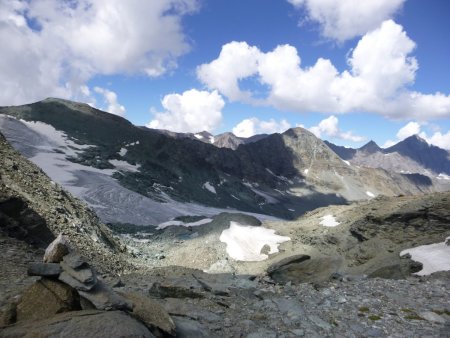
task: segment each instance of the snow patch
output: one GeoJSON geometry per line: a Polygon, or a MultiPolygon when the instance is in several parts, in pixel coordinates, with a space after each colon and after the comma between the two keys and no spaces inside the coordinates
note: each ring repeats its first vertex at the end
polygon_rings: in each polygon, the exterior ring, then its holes
{"type": "Polygon", "coordinates": [[[110,163],[115,166],[116,169],[124,171],[134,172],[138,172],[140,167],[140,165],[133,165],[125,161],[112,159],[114,160],[109,160],[109,164],[110,163]]]}
{"type": "Polygon", "coordinates": [[[202,187],[205,189],[206,189],[212,193],[215,194],[217,194],[215,187],[210,184],[210,182],[206,182],[202,187]]]}
{"type": "Polygon", "coordinates": [[[261,253],[261,251],[266,244],[270,247],[269,254],[277,253],[279,244],[290,240],[290,237],[276,235],[275,230],[269,229],[259,226],[248,226],[235,222],[230,222],[230,227],[222,232],[220,236],[220,241],[226,243],[226,250],[228,255],[232,258],[239,261],[262,261],[268,258],[268,254],[261,253]]]}
{"type": "Polygon", "coordinates": [[[309,171],[309,169],[304,169],[304,174],[307,175],[309,171]]]}
{"type": "Polygon", "coordinates": [[[119,152],[119,155],[123,157],[124,156],[125,156],[128,151],[126,148],[121,148],[119,152]]]}
{"type": "Polygon", "coordinates": [[[350,162],[346,160],[343,160],[343,162],[349,166],[351,166],[350,162]]]}
{"type": "Polygon", "coordinates": [[[203,135],[199,134],[194,134],[194,137],[198,138],[196,139],[202,140],[204,138],[203,135]]]}
{"type": "Polygon", "coordinates": [[[215,139],[213,136],[209,136],[209,141],[212,145],[214,143],[215,139]]]}
{"type": "Polygon", "coordinates": [[[322,217],[322,221],[319,223],[323,226],[328,227],[334,227],[340,224],[340,223],[336,221],[335,217],[332,215],[327,215],[322,217]]]}
{"type": "Polygon", "coordinates": [[[206,218],[199,220],[199,221],[187,223],[180,221],[176,221],[174,220],[162,223],[157,226],[157,229],[163,229],[170,226],[183,226],[187,227],[198,226],[208,224],[212,222],[212,219],[208,218],[206,218]]]}
{"type": "Polygon", "coordinates": [[[450,271],[450,245],[447,245],[445,242],[450,240],[450,237],[446,237],[446,241],[439,243],[419,246],[414,248],[407,249],[400,252],[400,257],[406,254],[410,254],[412,260],[417,261],[423,264],[423,269],[415,274],[421,276],[430,274],[439,271],[450,271]]]}
{"type": "Polygon", "coordinates": [[[374,196],[376,195],[369,191],[366,191],[366,195],[372,198],[376,197],[374,196]]]}

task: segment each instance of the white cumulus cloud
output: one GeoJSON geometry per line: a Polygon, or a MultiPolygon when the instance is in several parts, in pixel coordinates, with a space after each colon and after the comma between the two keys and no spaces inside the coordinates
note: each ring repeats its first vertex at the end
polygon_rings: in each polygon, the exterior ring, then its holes
{"type": "Polygon", "coordinates": [[[197,69],[197,74],[199,79],[210,86],[218,89],[231,100],[247,100],[251,98],[251,93],[241,91],[238,84],[239,80],[251,76],[257,72],[258,66],[257,62],[260,55],[259,48],[250,46],[245,42],[231,42],[224,45],[218,58],[210,63],[201,65],[197,69]]]}
{"type": "Polygon", "coordinates": [[[348,69],[340,73],[329,59],[319,58],[313,66],[302,66],[300,56],[295,47],[288,45],[281,45],[268,52],[264,52],[244,42],[231,42],[223,46],[219,57],[210,63],[199,66],[197,70],[198,78],[210,89],[216,89],[230,99],[249,103],[270,105],[278,109],[300,112],[344,113],[353,112],[370,112],[397,119],[415,119],[421,121],[436,118],[445,118],[450,116],[450,95],[440,93],[426,94],[410,90],[414,82],[419,63],[411,54],[415,48],[415,44],[406,34],[402,27],[391,20],[386,20],[376,29],[364,35],[351,52],[348,59],[348,69]],[[239,81],[246,78],[254,78],[268,88],[268,96],[261,98],[250,91],[242,91],[239,87],[239,81]],[[243,59],[243,64],[251,65],[243,71],[236,66],[243,59]]]}
{"type": "Polygon", "coordinates": [[[181,17],[197,10],[198,5],[197,0],[154,0],[150,1],[130,0],[74,0],[70,1],[48,0],[37,0],[21,1],[8,0],[0,2],[0,45],[4,46],[0,60],[0,105],[20,104],[52,96],[75,98],[78,94],[83,95],[81,88],[92,76],[99,75],[143,73],[149,76],[157,76],[176,66],[176,58],[189,50],[189,46],[183,33],[181,23],[181,17]]]}
{"type": "Polygon", "coordinates": [[[259,134],[264,134],[281,133],[285,131],[291,127],[289,123],[285,120],[277,121],[274,119],[266,120],[268,121],[261,120],[255,117],[245,119],[236,125],[232,130],[233,134],[239,137],[243,137],[247,138],[259,134]]]}
{"type": "Polygon", "coordinates": [[[398,140],[403,140],[413,135],[419,134],[421,129],[421,125],[419,123],[411,121],[399,130],[396,135],[398,140]]]}
{"type": "Polygon", "coordinates": [[[225,104],[223,99],[216,90],[211,92],[192,89],[180,94],[169,94],[164,97],[161,103],[165,110],[164,112],[158,112],[154,114],[154,119],[147,124],[148,128],[165,129],[177,132],[194,132],[207,131],[212,132],[222,123],[222,110],[225,104]]]}
{"type": "Polygon", "coordinates": [[[104,88],[98,87],[94,87],[94,91],[97,93],[102,95],[104,99],[104,101],[106,105],[106,109],[109,113],[113,114],[124,117],[126,111],[125,107],[118,102],[117,94],[114,92],[110,90],[104,88]]]}
{"type": "Polygon", "coordinates": [[[339,122],[338,118],[332,115],[325,119],[319,122],[319,124],[308,129],[314,134],[317,138],[328,137],[340,139],[353,142],[361,142],[366,140],[366,138],[361,136],[354,135],[351,131],[343,132],[339,127],[339,122]]]}
{"type": "Polygon", "coordinates": [[[376,28],[382,22],[393,17],[396,12],[401,8],[405,0],[287,0],[297,8],[303,8],[306,12],[306,19],[318,23],[321,28],[321,33],[324,37],[336,40],[341,42],[364,34],[376,28]]]}

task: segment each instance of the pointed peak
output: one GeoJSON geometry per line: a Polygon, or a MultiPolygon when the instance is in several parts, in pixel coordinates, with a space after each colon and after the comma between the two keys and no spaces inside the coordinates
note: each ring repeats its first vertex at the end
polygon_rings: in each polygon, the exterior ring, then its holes
{"type": "Polygon", "coordinates": [[[361,151],[363,151],[369,153],[374,153],[380,151],[381,151],[381,149],[378,145],[377,143],[372,140],[363,146],[358,149],[361,151]]]}
{"type": "Polygon", "coordinates": [[[427,143],[428,145],[428,142],[417,134],[413,134],[415,135],[410,136],[402,141],[403,142],[414,142],[427,143]]]}

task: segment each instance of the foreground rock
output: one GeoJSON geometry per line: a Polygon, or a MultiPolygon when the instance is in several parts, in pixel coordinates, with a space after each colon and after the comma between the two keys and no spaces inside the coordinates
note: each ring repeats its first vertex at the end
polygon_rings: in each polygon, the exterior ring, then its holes
{"type": "Polygon", "coordinates": [[[36,320],[48,318],[56,314],[70,311],[81,310],[79,296],[76,291],[69,286],[60,282],[45,278],[43,278],[34,284],[22,294],[21,300],[17,306],[16,313],[16,320],[19,321],[36,320]]]}
{"type": "Polygon", "coordinates": [[[138,290],[150,292],[156,297],[155,290],[148,284],[148,280],[165,285],[170,278],[170,285],[177,285],[177,292],[170,295],[163,292],[154,301],[161,303],[175,322],[177,335],[188,337],[321,337],[447,337],[450,330],[450,272],[436,274],[429,277],[411,277],[401,280],[358,278],[347,277],[326,282],[293,284],[289,283],[278,284],[266,276],[234,276],[230,274],[210,275],[194,270],[171,267],[143,274],[132,274],[123,276],[126,290],[138,290]],[[212,288],[204,287],[203,283],[229,290],[227,295],[214,293],[212,288]]]}
{"type": "Polygon", "coordinates": [[[124,313],[119,311],[103,312],[95,310],[87,310],[83,311],[74,311],[56,315],[51,318],[39,321],[27,322],[9,327],[3,329],[0,333],[1,337],[7,338],[26,337],[67,337],[78,338],[95,337],[99,338],[122,337],[137,337],[150,338],[154,336],[143,324],[135,320],[124,313]]]}

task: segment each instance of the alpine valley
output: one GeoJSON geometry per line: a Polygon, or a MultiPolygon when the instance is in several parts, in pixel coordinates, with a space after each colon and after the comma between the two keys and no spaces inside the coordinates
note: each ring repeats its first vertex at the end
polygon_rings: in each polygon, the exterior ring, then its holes
{"type": "Polygon", "coordinates": [[[101,337],[385,337],[447,337],[450,330],[450,154],[414,135],[384,150],[372,141],[358,149],[344,148],[321,140],[305,129],[293,128],[281,133],[243,138],[230,133],[212,135],[207,132],[179,133],[136,126],[125,119],[77,102],[50,97],[40,102],[18,106],[0,107],[0,244],[3,256],[0,268],[0,337],[96,336],[101,337]]]}

